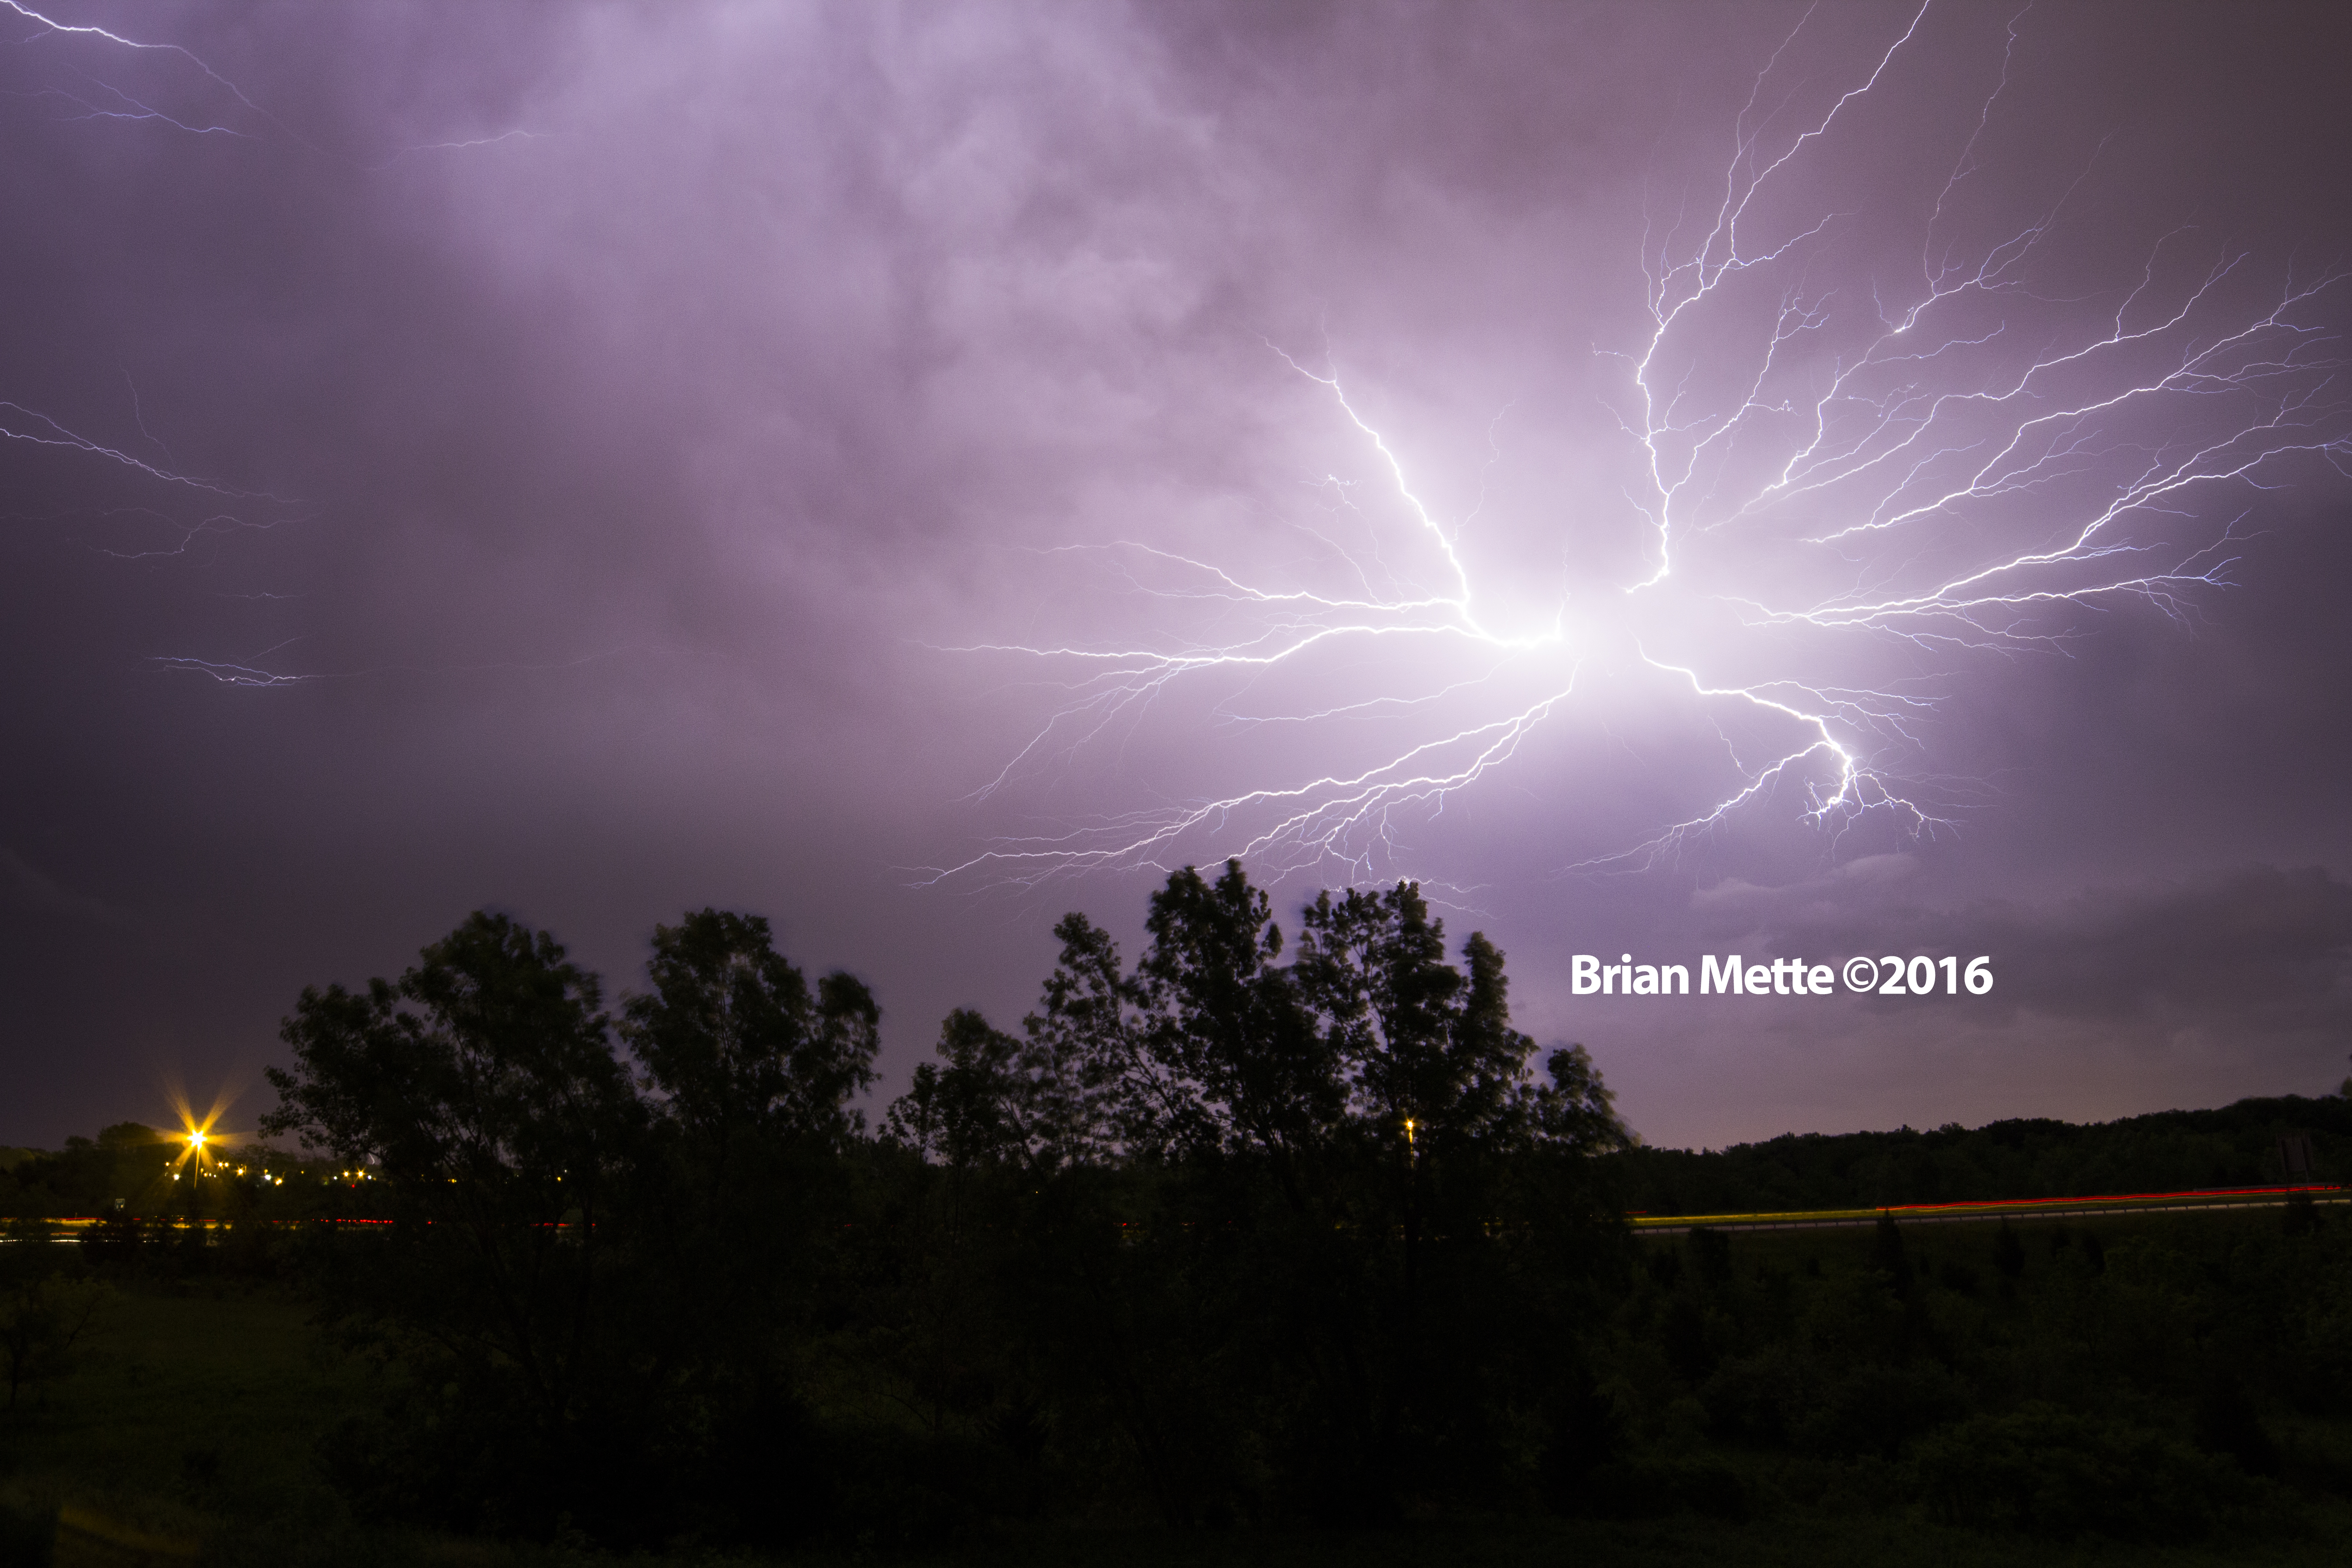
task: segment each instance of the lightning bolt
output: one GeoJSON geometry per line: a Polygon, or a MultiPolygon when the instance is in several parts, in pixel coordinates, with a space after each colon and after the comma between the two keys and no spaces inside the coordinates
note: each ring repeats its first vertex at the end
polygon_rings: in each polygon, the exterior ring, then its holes
{"type": "MultiPolygon", "coordinates": [[[[1729,783],[1707,807],[1570,870],[1645,870],[1793,795],[1833,856],[1847,831],[1867,821],[1910,840],[1949,828],[1951,808],[1907,780],[1940,686],[1968,657],[2063,652],[2084,612],[2136,601],[2180,620],[2229,579],[2238,521],[2205,521],[2214,499],[2281,482],[2299,458],[2345,469],[2352,426],[2326,312],[2338,272],[2260,284],[2250,253],[2193,258],[2187,230],[2159,237],[2107,315],[2044,291],[2036,272],[2088,169],[2032,220],[1971,247],[1955,237],[2021,42],[2012,19],[1997,80],[1921,222],[1916,278],[1826,284],[1850,222],[1839,213],[1790,219],[1777,187],[1873,96],[1922,31],[1924,4],[1862,79],[1802,124],[1767,99],[1802,22],[1757,75],[1709,202],[1642,235],[1648,334],[1623,353],[1617,412],[1638,568],[1528,632],[1487,615],[1467,531],[1426,505],[1395,439],[1367,419],[1334,369],[1289,368],[1322,386],[1381,475],[1396,524],[1348,549],[1325,539],[1349,587],[1313,592],[1140,540],[1071,549],[1169,629],[1127,643],[988,643],[948,651],[1024,658],[1055,671],[1053,713],[977,795],[984,799],[1094,746],[1127,743],[1150,711],[1191,692],[1231,731],[1297,725],[1358,762],[989,842],[977,855],[922,876],[1024,886],[1062,875],[1242,857],[1273,879],[1298,869],[1354,882],[1396,873],[1417,822],[1508,765],[1530,736],[1601,685],[1672,692],[1722,736],[1729,783]],[[1237,694],[1332,678],[1349,679],[1349,700],[1243,714],[1237,694]],[[1875,686],[1827,677],[1871,647],[1893,650],[1916,673],[1875,686]]],[[[1335,514],[1362,516],[1352,482],[1330,479],[1335,514]]]]}
{"type": "MultiPolygon", "coordinates": [[[[309,151],[318,151],[194,53],[180,45],[137,40],[95,25],[63,23],[15,0],[0,0],[0,11],[33,25],[37,30],[16,40],[21,47],[50,40],[82,38],[96,40],[135,55],[164,56],[184,61],[243,109],[309,151]]],[[[69,106],[68,120],[106,119],[159,122],[190,134],[249,138],[249,133],[226,125],[194,123],[148,104],[118,87],[96,80],[67,65],[67,68],[101,97],[92,100],[70,89],[45,87],[21,96],[58,100],[69,106]]]]}
{"type": "MultiPolygon", "coordinates": [[[[47,449],[51,457],[94,463],[113,480],[159,505],[100,503],[69,509],[67,514],[96,517],[105,527],[110,540],[94,547],[102,554],[127,561],[185,555],[206,538],[245,531],[265,531],[298,519],[296,501],[178,468],[163,443],[148,427],[138,386],[125,371],[131,423],[163,459],[162,463],[70,427],[50,413],[15,399],[0,400],[0,445],[47,449]]],[[[194,136],[257,140],[253,132],[194,112],[167,110],[116,83],[99,80],[58,50],[79,44],[111,57],[148,58],[171,66],[184,82],[191,69],[212,97],[234,118],[241,113],[306,148],[310,145],[195,53],[180,45],[140,40],[97,25],[63,22],[16,0],[0,0],[0,29],[14,31],[8,58],[29,72],[47,71],[47,81],[7,90],[5,95],[62,106],[62,120],[150,122],[194,136]]]]}
{"type": "MultiPolygon", "coordinates": [[[[262,142],[276,136],[315,156],[375,173],[409,154],[474,150],[544,139],[542,133],[520,128],[478,136],[399,147],[372,165],[339,156],[301,135],[198,54],[181,44],[143,40],[100,26],[62,21],[18,0],[0,0],[0,47],[24,75],[0,95],[51,106],[59,121],[148,123],[196,137],[262,142]],[[163,65],[181,94],[209,98],[219,114],[163,108],[118,82],[100,79],[74,61],[126,58],[163,65]]],[[[53,522],[94,516],[108,529],[109,542],[95,546],[99,553],[130,562],[186,555],[209,538],[312,520],[296,500],[178,469],[163,442],[148,428],[137,384],[125,370],[132,423],[147,443],[163,455],[162,464],[69,427],[47,411],[14,400],[0,399],[0,445],[44,447],[111,467],[113,477],[163,504],[91,505],[34,520],[53,522]],[[163,510],[194,499],[202,510],[163,510]]],[[[290,644],[282,643],[243,662],[162,655],[148,661],[158,670],[200,673],[224,684],[257,688],[286,687],[377,671],[290,675],[251,663],[290,644]]],[[[300,598],[299,595],[248,593],[220,595],[258,602],[300,598]]]]}

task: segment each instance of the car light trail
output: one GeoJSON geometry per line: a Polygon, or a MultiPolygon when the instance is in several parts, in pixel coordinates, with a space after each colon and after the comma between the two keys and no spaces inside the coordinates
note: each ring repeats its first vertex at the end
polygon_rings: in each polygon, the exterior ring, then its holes
{"type": "Polygon", "coordinates": [[[2352,1194],[2337,1184],[2312,1184],[2026,1199],[1963,1201],[1814,1211],[1739,1212],[1698,1215],[1628,1215],[1627,1223],[1636,1231],[1677,1232],[1698,1226],[1730,1229],[1820,1228],[1875,1225],[1882,1216],[1903,1222],[1942,1223],[1969,1220],[2038,1217],[2077,1217],[2108,1214],[2219,1211],[2283,1206],[2297,1194],[2307,1194],[2315,1203],[2352,1204],[2352,1194]]]}

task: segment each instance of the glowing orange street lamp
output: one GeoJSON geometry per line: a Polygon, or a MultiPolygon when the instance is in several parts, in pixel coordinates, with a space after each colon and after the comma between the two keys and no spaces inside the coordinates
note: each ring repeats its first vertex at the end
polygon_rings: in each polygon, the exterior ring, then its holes
{"type": "Polygon", "coordinates": [[[175,1162],[174,1182],[184,1176],[188,1179],[187,1217],[191,1225],[201,1228],[201,1179],[215,1173],[215,1149],[228,1142],[227,1135],[216,1134],[211,1129],[219,1110],[200,1121],[184,1108],[182,1115],[185,1131],[179,1137],[184,1147],[175,1162]]]}

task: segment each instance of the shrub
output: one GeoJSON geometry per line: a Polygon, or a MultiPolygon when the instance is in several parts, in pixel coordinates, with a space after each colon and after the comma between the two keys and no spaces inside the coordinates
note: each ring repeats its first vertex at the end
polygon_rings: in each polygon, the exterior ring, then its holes
{"type": "Polygon", "coordinates": [[[1744,1520],[1749,1512],[1749,1499],[1738,1474],[1717,1463],[1648,1460],[1634,1462],[1612,1462],[1595,1468],[1559,1507],[1563,1513],[1619,1520],[1654,1518],[1685,1512],[1729,1521],[1744,1520]]]}
{"type": "Polygon", "coordinates": [[[2036,1402],[2007,1415],[1977,1416],[1922,1439],[1915,1454],[1922,1497],[1931,1515],[1943,1521],[2063,1537],[2092,1532],[2127,1542],[2202,1536],[2225,1513],[2248,1500],[2251,1489],[2242,1475],[2162,1433],[2119,1421],[2097,1419],[2036,1402]]]}

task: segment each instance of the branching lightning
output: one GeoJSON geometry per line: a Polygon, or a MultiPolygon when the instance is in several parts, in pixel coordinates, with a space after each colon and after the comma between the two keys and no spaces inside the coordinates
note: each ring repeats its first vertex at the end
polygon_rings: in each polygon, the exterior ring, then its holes
{"type": "Polygon", "coordinates": [[[2031,222],[1972,247],[1957,237],[2019,44],[2012,22],[2000,76],[1921,222],[1914,276],[1890,284],[1879,261],[1837,273],[1844,215],[1790,219],[1784,185],[1884,85],[1928,15],[1925,5],[1856,85],[1794,128],[1775,103],[1777,51],[1734,121],[1730,155],[1705,208],[1644,232],[1647,339],[1622,353],[1617,414],[1631,470],[1622,526],[1639,531],[1638,567],[1559,605],[1549,624],[1529,630],[1490,614],[1470,526],[1433,510],[1391,431],[1375,426],[1333,370],[1290,363],[1354,431],[1402,522],[1339,555],[1348,588],[1317,593],[1145,541],[1086,552],[1165,629],[1130,642],[989,643],[955,652],[1024,656],[1058,673],[1056,708],[980,795],[1133,733],[1147,712],[1172,699],[1348,678],[1349,697],[1246,716],[1219,700],[1231,726],[1300,725],[1354,757],[1371,726],[1391,739],[1367,760],[993,843],[931,876],[1023,885],[1088,869],[1167,867],[1239,855],[1274,877],[1296,869],[1355,880],[1395,874],[1412,848],[1408,829],[1509,764],[1534,732],[1609,685],[1671,693],[1724,737],[1728,784],[1702,809],[1575,869],[1645,869],[1755,812],[1793,808],[1835,846],[1860,823],[1911,838],[1948,827],[1949,805],[1927,798],[1913,772],[1939,677],[1975,657],[2061,651],[2086,612],[2137,601],[2179,618],[2228,580],[2239,535],[2229,496],[2284,480],[2296,458],[2347,467],[2352,424],[2327,314],[2342,275],[2289,273],[2264,287],[2248,253],[2200,254],[2193,233],[2163,236],[2105,315],[2048,290],[2042,263],[2084,178],[2031,222]],[[1908,673],[1857,685],[1846,672],[1891,650],[1908,673]],[[1403,644],[1430,650],[1428,679],[1384,656],[1403,644]]]}
{"type": "MultiPolygon", "coordinates": [[[[190,64],[213,86],[228,95],[238,106],[306,149],[311,146],[249,98],[242,89],[190,50],[177,44],[141,41],[94,25],[63,23],[14,0],[0,0],[0,10],[34,26],[35,31],[20,36],[16,41],[23,45],[73,38],[93,39],[135,55],[166,56],[190,64]]],[[[247,137],[249,133],[226,125],[193,123],[145,103],[122,88],[72,71],[96,98],[87,98],[73,90],[46,85],[24,95],[58,101],[68,106],[64,118],[70,120],[105,119],[159,122],[190,134],[247,137]]]]}
{"type": "MultiPolygon", "coordinates": [[[[134,494],[195,499],[195,510],[174,512],[131,501],[73,509],[97,521],[108,541],[93,546],[100,554],[131,562],[186,555],[200,541],[236,532],[267,531],[300,518],[296,503],[286,497],[235,488],[222,481],[154,463],[68,428],[48,414],[11,400],[0,399],[0,446],[15,444],[52,448],[62,454],[92,460],[134,486],[134,494]]],[[[163,447],[146,428],[134,384],[130,385],[132,421],[150,443],[163,447]]]]}
{"type": "MultiPolygon", "coordinates": [[[[0,97],[34,106],[48,119],[64,122],[100,121],[252,142],[280,140],[309,153],[373,173],[411,153],[470,151],[542,137],[526,129],[397,147],[373,164],[338,156],[299,133],[194,51],[180,44],[140,39],[100,26],[60,20],[17,0],[0,0],[0,46],[15,73],[0,89],[0,97]],[[102,79],[93,71],[142,65],[160,71],[153,89],[102,79]],[[161,107],[155,100],[164,92],[209,100],[212,109],[161,107]]],[[[36,521],[94,521],[104,537],[96,552],[129,562],[187,555],[202,542],[233,533],[264,531],[310,518],[293,500],[181,470],[168,446],[150,429],[137,384],[124,370],[131,425],[163,458],[158,461],[82,433],[40,407],[0,398],[0,447],[49,448],[58,458],[94,460],[106,478],[131,489],[110,500],[35,511],[36,521]]],[[[301,639],[294,638],[234,661],[173,655],[150,658],[157,670],[204,674],[223,684],[258,688],[286,687],[377,671],[295,674],[263,668],[256,662],[301,639]]],[[[262,592],[219,595],[256,602],[297,599],[303,595],[262,592]]]]}

